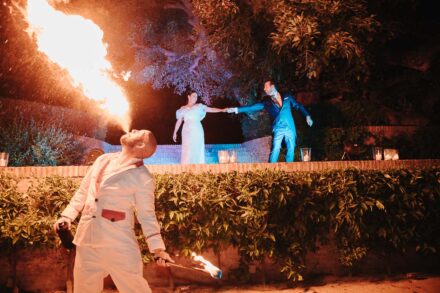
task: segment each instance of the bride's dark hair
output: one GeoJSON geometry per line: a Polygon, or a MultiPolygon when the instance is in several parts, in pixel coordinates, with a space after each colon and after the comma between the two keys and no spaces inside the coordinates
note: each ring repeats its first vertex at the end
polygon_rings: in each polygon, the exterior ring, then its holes
{"type": "Polygon", "coordinates": [[[186,97],[187,97],[194,93],[197,94],[197,98],[196,103],[203,103],[201,99],[201,96],[195,91],[188,91],[186,95],[186,97]]]}

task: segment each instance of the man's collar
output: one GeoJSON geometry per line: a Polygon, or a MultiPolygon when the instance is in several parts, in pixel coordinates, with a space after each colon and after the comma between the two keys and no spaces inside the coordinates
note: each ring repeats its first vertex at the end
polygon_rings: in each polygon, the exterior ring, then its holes
{"type": "Polygon", "coordinates": [[[111,159],[117,161],[117,163],[121,166],[135,165],[138,167],[143,165],[143,160],[138,158],[133,157],[133,158],[128,159],[123,162],[121,162],[119,161],[121,154],[121,152],[117,152],[111,159]]]}

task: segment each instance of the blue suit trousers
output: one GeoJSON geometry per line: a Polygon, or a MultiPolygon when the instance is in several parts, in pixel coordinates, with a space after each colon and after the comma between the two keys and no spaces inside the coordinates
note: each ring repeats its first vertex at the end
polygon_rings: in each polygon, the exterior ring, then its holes
{"type": "Polygon", "coordinates": [[[286,162],[294,162],[294,152],[296,144],[296,135],[291,129],[287,127],[282,127],[284,128],[275,129],[273,132],[272,148],[271,149],[269,160],[270,163],[277,163],[282,143],[284,139],[286,146],[287,150],[286,155],[286,162]]]}

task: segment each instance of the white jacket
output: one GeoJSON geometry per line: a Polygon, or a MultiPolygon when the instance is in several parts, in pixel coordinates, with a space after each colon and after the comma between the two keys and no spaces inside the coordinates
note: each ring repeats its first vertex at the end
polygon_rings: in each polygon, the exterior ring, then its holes
{"type": "Polygon", "coordinates": [[[166,249],[160,233],[160,227],[155,216],[154,193],[155,185],[154,178],[143,164],[137,165],[133,164],[120,170],[102,182],[96,182],[102,170],[111,160],[117,157],[117,153],[101,155],[91,167],[83,179],[79,188],[61,215],[74,220],[81,211],[81,218],[73,241],[77,246],[106,247],[112,246],[137,245],[134,230],[134,215],[135,209],[137,218],[141,225],[150,251],[157,249],[166,249]]]}

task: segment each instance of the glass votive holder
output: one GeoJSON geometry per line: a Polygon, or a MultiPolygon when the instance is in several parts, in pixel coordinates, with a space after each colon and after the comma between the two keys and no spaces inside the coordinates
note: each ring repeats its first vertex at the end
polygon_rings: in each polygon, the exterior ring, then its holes
{"type": "Polygon", "coordinates": [[[311,161],[311,148],[307,148],[308,147],[304,148],[300,148],[301,158],[302,161],[305,162],[311,161]]]}
{"type": "Polygon", "coordinates": [[[384,149],[384,160],[399,160],[399,156],[398,151],[397,149],[384,149]]]}
{"type": "Polygon", "coordinates": [[[8,166],[9,154],[9,153],[4,152],[0,152],[0,167],[6,167],[8,166]]]}
{"type": "Polygon", "coordinates": [[[218,157],[219,163],[223,164],[224,163],[229,163],[229,152],[226,150],[219,150],[218,153],[218,157]]]}
{"type": "Polygon", "coordinates": [[[383,159],[383,155],[382,148],[380,147],[374,147],[373,146],[372,151],[373,160],[381,160],[383,159]]]}
{"type": "Polygon", "coordinates": [[[237,152],[236,150],[233,150],[229,151],[229,163],[237,163],[237,152]]]}

